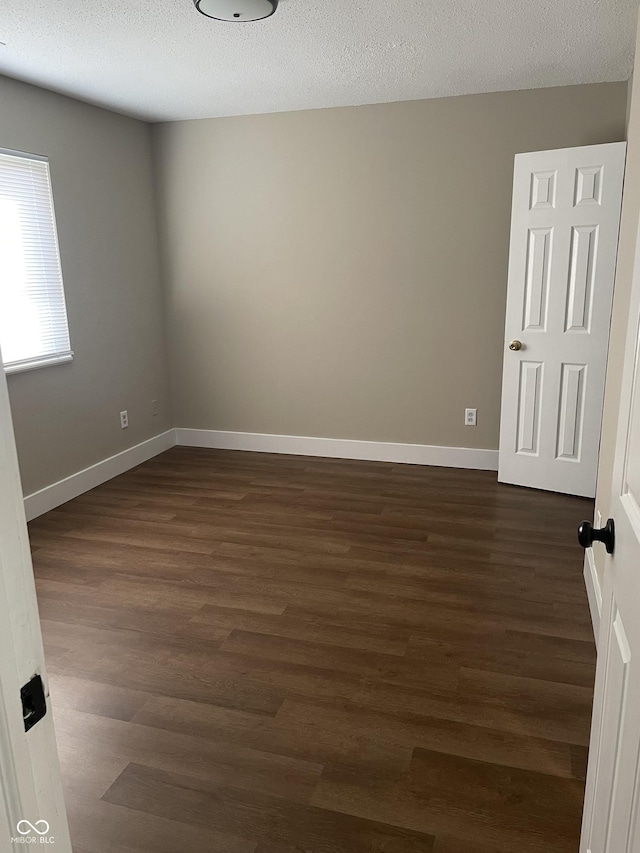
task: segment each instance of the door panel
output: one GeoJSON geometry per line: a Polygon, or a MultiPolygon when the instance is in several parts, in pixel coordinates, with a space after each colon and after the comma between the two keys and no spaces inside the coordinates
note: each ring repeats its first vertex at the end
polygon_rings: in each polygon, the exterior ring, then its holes
{"type": "Polygon", "coordinates": [[[567,307],[565,327],[565,332],[590,332],[590,325],[598,232],[598,226],[574,226],[572,230],[570,268],[569,273],[567,307]]]}
{"type": "Polygon", "coordinates": [[[533,229],[529,231],[527,261],[527,273],[525,287],[525,308],[523,329],[530,330],[542,330],[546,329],[547,309],[547,299],[549,284],[552,244],[552,229],[533,229]]]}
{"type": "Polygon", "coordinates": [[[587,381],[587,365],[561,364],[561,383],[556,454],[556,458],[579,462],[581,445],[583,422],[585,389],[587,381]]]}
{"type": "MultiPolygon", "coordinates": [[[[621,616],[618,610],[614,605],[610,627],[606,663],[608,681],[603,713],[602,723],[607,733],[607,741],[605,746],[614,745],[624,738],[624,724],[631,663],[631,653],[621,616]]],[[[604,747],[601,751],[598,773],[601,785],[612,793],[610,798],[602,797],[598,799],[592,818],[591,835],[588,848],[591,851],[607,851],[611,849],[610,840],[613,834],[620,835],[620,827],[614,831],[611,819],[613,792],[623,781],[620,777],[619,750],[604,747]]],[[[620,846],[620,853],[625,850],[625,846],[620,846]]]]}
{"type": "Polygon", "coordinates": [[[520,365],[521,373],[519,386],[520,398],[517,435],[518,435],[517,452],[521,453],[537,455],[539,447],[539,423],[543,365],[539,363],[522,361],[520,365]]]}
{"type": "Polygon", "coordinates": [[[594,497],[606,363],[626,144],[613,144],[516,155],[515,161],[503,380],[499,479],[504,482],[594,497]],[[511,340],[521,341],[521,349],[515,353],[508,348],[511,340]]]}
{"type": "Polygon", "coordinates": [[[555,207],[555,193],[557,170],[542,172],[532,172],[531,179],[531,186],[530,209],[536,210],[555,207]]]}
{"type": "Polygon", "coordinates": [[[576,169],[575,190],[575,206],[594,205],[601,205],[602,193],[602,166],[595,166],[593,167],[580,167],[576,169]]]}

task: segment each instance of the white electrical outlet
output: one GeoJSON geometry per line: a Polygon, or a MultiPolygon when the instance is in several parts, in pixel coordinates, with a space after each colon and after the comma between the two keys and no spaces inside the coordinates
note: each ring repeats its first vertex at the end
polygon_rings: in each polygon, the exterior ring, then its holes
{"type": "Polygon", "coordinates": [[[120,413],[120,418],[121,428],[124,429],[128,428],[129,425],[128,412],[129,411],[125,410],[121,412],[120,413]]]}
{"type": "Polygon", "coordinates": [[[477,408],[465,408],[465,425],[470,426],[477,426],[477,408]]]}
{"type": "Polygon", "coordinates": [[[159,413],[158,402],[158,400],[153,400],[151,401],[152,407],[152,416],[156,417],[159,413]]]}

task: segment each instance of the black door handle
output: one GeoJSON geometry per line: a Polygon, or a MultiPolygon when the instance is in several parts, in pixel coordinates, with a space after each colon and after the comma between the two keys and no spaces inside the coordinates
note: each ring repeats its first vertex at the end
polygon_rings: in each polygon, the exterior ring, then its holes
{"type": "Polygon", "coordinates": [[[579,525],[578,532],[578,539],[581,546],[585,549],[592,546],[594,541],[600,541],[605,545],[607,553],[613,554],[615,545],[615,526],[613,518],[609,518],[605,526],[600,529],[595,529],[590,522],[584,521],[579,525]]]}

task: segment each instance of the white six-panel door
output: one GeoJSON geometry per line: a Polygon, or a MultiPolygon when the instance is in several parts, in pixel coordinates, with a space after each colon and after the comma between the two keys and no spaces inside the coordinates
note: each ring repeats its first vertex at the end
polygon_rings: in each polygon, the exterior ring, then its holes
{"type": "Polygon", "coordinates": [[[626,142],[522,154],[515,159],[504,354],[499,465],[499,480],[508,483],[594,497],[614,278],[617,248],[626,142]]]}
{"type": "Polygon", "coordinates": [[[582,836],[580,853],[640,853],[640,494],[640,254],[637,254],[625,354],[623,384],[612,486],[612,513],[616,527],[616,543],[613,555],[606,557],[590,750],[582,836]]]}

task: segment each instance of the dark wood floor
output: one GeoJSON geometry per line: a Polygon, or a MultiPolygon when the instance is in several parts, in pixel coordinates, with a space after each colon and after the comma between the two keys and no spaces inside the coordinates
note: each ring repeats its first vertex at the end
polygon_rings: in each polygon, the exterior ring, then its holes
{"type": "Polygon", "coordinates": [[[75,853],[466,853],[577,853],[595,657],[575,525],[592,511],[588,501],[499,485],[494,473],[176,448],[31,523],[38,590],[75,853]]]}

